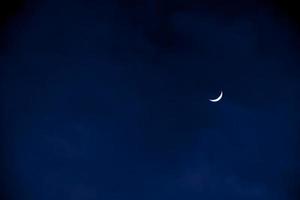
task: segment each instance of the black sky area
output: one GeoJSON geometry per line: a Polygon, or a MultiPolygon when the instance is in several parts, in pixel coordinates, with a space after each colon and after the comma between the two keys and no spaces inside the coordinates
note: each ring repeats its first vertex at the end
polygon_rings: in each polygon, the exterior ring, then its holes
{"type": "Polygon", "coordinates": [[[300,129],[300,71],[299,67],[300,55],[299,47],[300,29],[299,7],[295,1],[177,0],[8,0],[0,2],[0,185],[0,200],[128,200],[183,200],[217,200],[222,199],[241,200],[298,200],[300,187],[299,137],[300,129]],[[225,94],[221,102],[213,103],[207,100],[216,97],[222,90],[225,94]]]}

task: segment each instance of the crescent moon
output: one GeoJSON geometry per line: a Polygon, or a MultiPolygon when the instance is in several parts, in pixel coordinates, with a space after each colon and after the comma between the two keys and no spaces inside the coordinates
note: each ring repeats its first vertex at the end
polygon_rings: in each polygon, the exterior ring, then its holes
{"type": "Polygon", "coordinates": [[[209,99],[209,101],[213,102],[217,102],[221,100],[223,96],[223,91],[221,91],[220,95],[215,99],[209,99]]]}

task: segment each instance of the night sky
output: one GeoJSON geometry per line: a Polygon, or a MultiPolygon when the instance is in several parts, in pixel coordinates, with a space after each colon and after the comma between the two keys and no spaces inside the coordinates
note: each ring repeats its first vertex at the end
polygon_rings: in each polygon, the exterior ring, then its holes
{"type": "Polygon", "coordinates": [[[8,6],[0,5],[0,142],[0,200],[300,200],[300,162],[299,158],[300,130],[300,34],[299,23],[292,3],[258,3],[254,1],[179,0],[36,0],[14,1],[8,6]],[[217,97],[222,90],[225,94],[219,102],[213,103],[208,100],[217,97]]]}

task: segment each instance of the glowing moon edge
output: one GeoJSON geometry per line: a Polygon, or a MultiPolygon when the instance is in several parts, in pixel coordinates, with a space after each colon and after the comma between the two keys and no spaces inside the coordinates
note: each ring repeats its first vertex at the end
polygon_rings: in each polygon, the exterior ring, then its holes
{"type": "Polygon", "coordinates": [[[213,102],[217,102],[221,100],[223,96],[223,92],[222,90],[219,96],[220,97],[218,97],[215,99],[209,99],[209,101],[213,102]]]}

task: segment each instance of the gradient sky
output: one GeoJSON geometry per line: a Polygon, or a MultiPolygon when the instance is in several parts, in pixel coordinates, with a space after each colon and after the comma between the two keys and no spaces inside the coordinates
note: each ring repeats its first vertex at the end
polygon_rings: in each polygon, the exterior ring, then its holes
{"type": "Polygon", "coordinates": [[[2,164],[3,199],[42,200],[165,200],[169,199],[204,200],[224,199],[237,200],[281,200],[298,199],[299,179],[299,81],[299,51],[297,44],[298,38],[292,22],[280,15],[270,6],[261,7],[257,4],[241,5],[236,2],[218,6],[188,1],[183,10],[181,1],[170,2],[166,0],[164,6],[151,1],[125,3],[121,1],[44,0],[37,3],[27,4],[26,9],[11,20],[5,31],[6,48],[2,48],[0,59],[1,72],[2,164]],[[207,100],[217,96],[222,89],[225,94],[219,103],[212,103],[207,100]]]}

